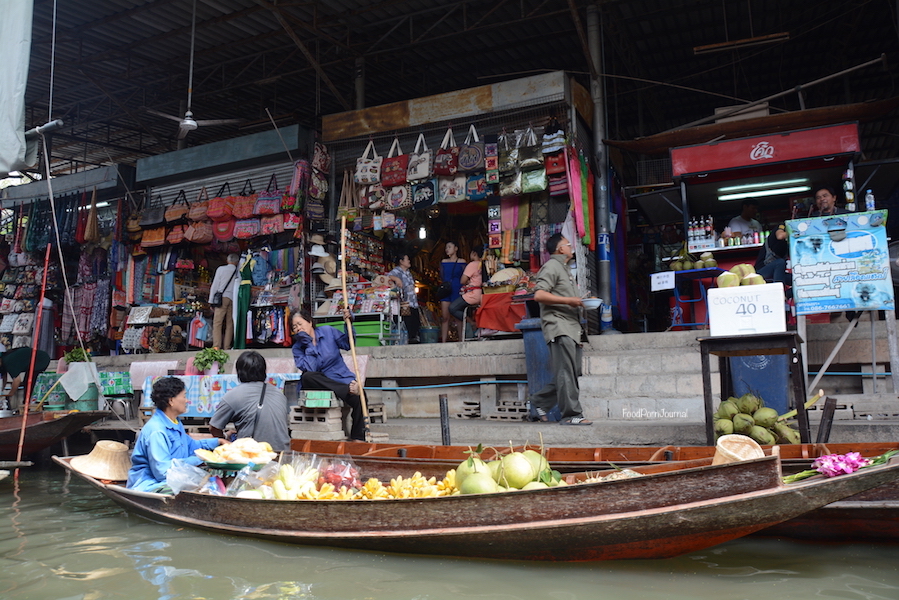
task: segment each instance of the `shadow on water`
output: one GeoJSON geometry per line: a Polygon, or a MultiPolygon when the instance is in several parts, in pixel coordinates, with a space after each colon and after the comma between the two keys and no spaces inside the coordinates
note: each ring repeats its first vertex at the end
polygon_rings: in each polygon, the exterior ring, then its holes
{"type": "Polygon", "coordinates": [[[305,600],[445,600],[454,599],[529,600],[539,598],[558,600],[715,600],[775,596],[780,600],[805,600],[816,597],[867,600],[894,600],[899,597],[899,546],[815,546],[768,539],[744,539],[674,559],[591,563],[522,563],[379,554],[298,546],[219,535],[160,524],[129,514],[79,480],[70,478],[57,467],[39,466],[0,483],[0,596],[5,600],[59,599],[98,600],[250,599],[305,600]]]}

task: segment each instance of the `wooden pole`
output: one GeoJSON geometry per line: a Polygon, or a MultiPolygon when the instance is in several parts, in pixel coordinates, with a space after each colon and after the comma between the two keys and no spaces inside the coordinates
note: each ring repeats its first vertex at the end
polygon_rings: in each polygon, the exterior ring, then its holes
{"type": "MultiPolygon", "coordinates": [[[[353,360],[354,370],[358,384],[359,380],[359,368],[351,319],[349,315],[346,266],[347,262],[346,257],[346,217],[344,214],[341,218],[341,277],[344,307],[344,316],[345,324],[350,346],[351,355],[353,360]]],[[[363,386],[360,382],[358,385],[361,405],[363,415],[365,438],[367,442],[372,442],[372,437],[370,427],[370,420],[363,386]]]]}

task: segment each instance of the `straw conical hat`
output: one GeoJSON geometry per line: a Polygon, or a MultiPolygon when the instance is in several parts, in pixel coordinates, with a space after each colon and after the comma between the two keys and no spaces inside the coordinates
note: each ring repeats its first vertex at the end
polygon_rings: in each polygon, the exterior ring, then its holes
{"type": "Polygon", "coordinates": [[[101,480],[118,481],[127,480],[131,464],[131,460],[128,447],[124,444],[110,440],[99,440],[89,454],[72,458],[70,462],[72,468],[84,474],[101,480]]]}

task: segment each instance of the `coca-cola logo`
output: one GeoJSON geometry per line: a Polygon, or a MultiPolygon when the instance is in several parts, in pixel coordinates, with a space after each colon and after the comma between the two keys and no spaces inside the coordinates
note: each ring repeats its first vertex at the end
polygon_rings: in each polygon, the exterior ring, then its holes
{"type": "Polygon", "coordinates": [[[768,141],[762,141],[752,147],[750,155],[750,159],[754,161],[759,160],[769,159],[774,157],[774,148],[768,141]]]}

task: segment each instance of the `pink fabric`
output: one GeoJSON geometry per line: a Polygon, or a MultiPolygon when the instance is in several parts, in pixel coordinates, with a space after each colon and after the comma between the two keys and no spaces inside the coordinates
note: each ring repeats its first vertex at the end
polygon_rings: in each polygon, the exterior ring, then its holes
{"type": "Polygon", "coordinates": [[[569,147],[567,164],[568,166],[569,195],[575,215],[576,227],[578,238],[585,236],[582,194],[580,164],[577,155],[569,147]]]}
{"type": "Polygon", "coordinates": [[[518,228],[518,215],[519,197],[515,196],[501,198],[501,226],[503,231],[509,231],[518,228]]]}

